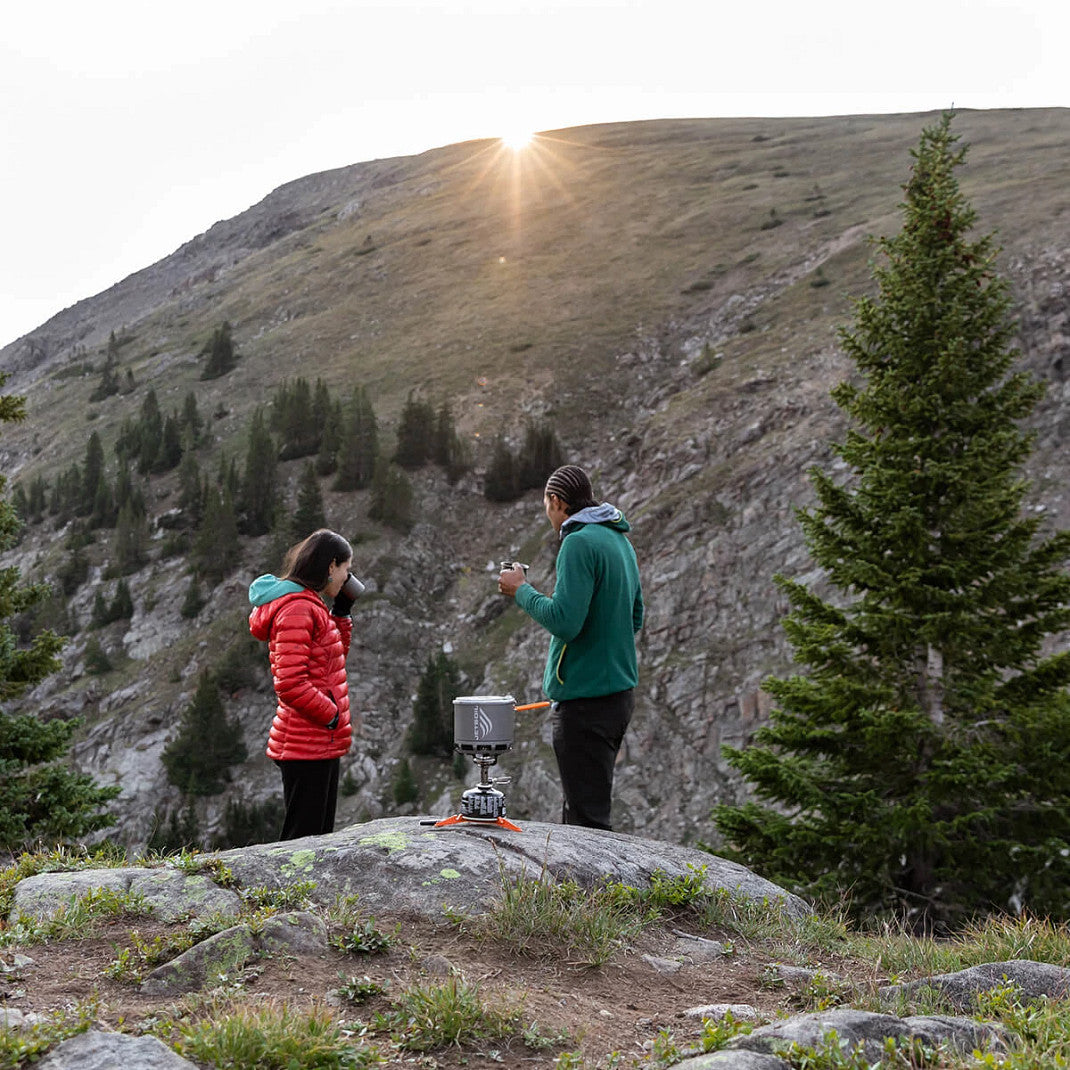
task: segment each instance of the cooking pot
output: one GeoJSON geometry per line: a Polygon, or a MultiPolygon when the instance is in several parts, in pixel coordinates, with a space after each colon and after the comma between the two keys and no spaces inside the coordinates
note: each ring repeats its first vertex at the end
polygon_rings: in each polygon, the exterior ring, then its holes
{"type": "Polygon", "coordinates": [[[549,701],[516,706],[514,696],[464,696],[453,699],[455,748],[463,753],[475,753],[494,754],[510,749],[514,739],[514,715],[516,711],[548,707],[549,701]]]}

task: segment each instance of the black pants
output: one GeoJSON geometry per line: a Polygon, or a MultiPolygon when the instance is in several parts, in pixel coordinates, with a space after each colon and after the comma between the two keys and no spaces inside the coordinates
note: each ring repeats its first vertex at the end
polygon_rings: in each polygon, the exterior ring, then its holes
{"type": "Polygon", "coordinates": [[[285,811],[280,841],[332,832],[334,828],[340,762],[339,758],[319,760],[274,760],[282,773],[285,811]]]}
{"type": "Polygon", "coordinates": [[[552,740],[561,779],[564,797],[561,823],[610,830],[611,798],[615,761],[634,708],[634,693],[631,689],[606,696],[565,700],[554,703],[554,712],[552,740]]]}

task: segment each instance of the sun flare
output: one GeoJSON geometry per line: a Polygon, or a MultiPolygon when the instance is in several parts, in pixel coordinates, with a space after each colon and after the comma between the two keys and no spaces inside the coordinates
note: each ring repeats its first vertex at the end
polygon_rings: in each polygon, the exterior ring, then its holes
{"type": "Polygon", "coordinates": [[[503,144],[508,148],[515,152],[522,151],[530,145],[535,137],[534,132],[529,130],[515,130],[504,135],[501,139],[503,144]]]}

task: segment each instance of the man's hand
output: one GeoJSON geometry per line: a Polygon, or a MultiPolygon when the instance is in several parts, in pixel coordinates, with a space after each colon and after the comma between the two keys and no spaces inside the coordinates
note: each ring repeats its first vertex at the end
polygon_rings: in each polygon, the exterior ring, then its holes
{"type": "Polygon", "coordinates": [[[514,563],[512,568],[501,571],[499,578],[499,592],[508,597],[515,597],[516,592],[521,585],[526,582],[525,570],[518,564],[514,563]]]}

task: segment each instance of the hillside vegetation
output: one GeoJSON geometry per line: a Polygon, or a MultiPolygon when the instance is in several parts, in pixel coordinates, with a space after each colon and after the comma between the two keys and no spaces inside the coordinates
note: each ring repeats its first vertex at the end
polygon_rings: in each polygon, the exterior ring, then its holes
{"type": "MultiPolygon", "coordinates": [[[[373,516],[371,490],[322,491],[326,520],[353,539],[369,595],[356,610],[358,642],[350,663],[354,702],[363,717],[349,765],[342,819],[451,809],[472,773],[436,756],[408,756],[405,739],[421,672],[443,648],[459,665],[464,693],[514,693],[520,702],[537,699],[545,639],[494,594],[492,563],[512,554],[531,561],[536,585],[552,583],[552,548],[535,492],[513,505],[487,502],[482,483],[500,436],[517,449],[533,419],[551,426],[566,458],[592,468],[600,491],[632,519],[649,608],[638,710],[618,777],[618,828],[683,841],[711,838],[710,807],[739,796],[738,781],[721,759],[720,744],[741,742],[769,709],[757,683],[789,660],[777,623],[785,609],[770,577],[810,571],[792,509],[810,499],[803,474],[841,428],[827,391],[847,372],[833,332],[850,314],[849,296],[870,288],[866,237],[896,227],[897,206],[923,116],[865,116],[806,120],[681,120],[548,131],[520,156],[493,142],[474,142],[301,178],[104,293],[74,306],[0,352],[9,391],[27,396],[29,419],[0,439],[3,471],[24,489],[84,463],[91,432],[99,434],[109,478],[117,478],[116,442],[153,390],[164,417],[193,395],[207,431],[192,451],[205,478],[245,464],[254,414],[297,376],[323,380],[335,400],[363,387],[378,419],[386,454],[409,397],[449,406],[471,465],[454,482],[435,464],[411,471],[412,522],[402,531],[373,516]],[[238,353],[232,370],[205,380],[206,348],[226,322],[238,353]],[[392,787],[402,757],[417,766],[418,799],[398,804],[392,787]],[[99,397],[105,371],[117,376],[118,391],[99,397]]],[[[25,699],[47,715],[85,718],[77,760],[102,780],[122,784],[120,836],[144,844],[157,818],[192,808],[205,835],[219,831],[227,802],[264,807],[277,793],[276,774],[260,754],[272,704],[259,650],[244,641],[244,586],[259,572],[276,565],[287,532],[238,536],[196,613],[180,613],[190,587],[188,550],[168,537],[182,491],[177,470],[137,475],[146,515],[144,558],[126,576],[133,612],[89,630],[97,594],[116,602],[116,531],[104,528],[88,538],[43,516],[10,557],[31,578],[55,576],[78,548],[86,573],[52,608],[73,635],[62,672],[25,699]],[[161,758],[205,671],[226,673],[225,712],[243,728],[250,756],[221,795],[188,799],[166,780],[161,758]]],[[[1070,113],[1055,111],[961,113],[955,127],[971,151],[961,180],[985,230],[997,229],[1021,318],[1025,365],[1050,386],[1037,412],[1033,508],[1070,527],[1064,440],[1070,436],[1066,289],[1070,113]]],[[[544,722],[521,722],[516,749],[503,760],[512,815],[552,819],[560,806],[544,722]]],[[[280,460],[272,479],[292,512],[305,461],[280,460]]]]}

